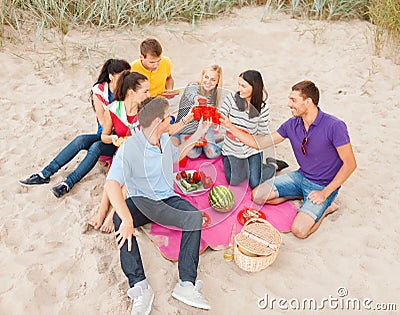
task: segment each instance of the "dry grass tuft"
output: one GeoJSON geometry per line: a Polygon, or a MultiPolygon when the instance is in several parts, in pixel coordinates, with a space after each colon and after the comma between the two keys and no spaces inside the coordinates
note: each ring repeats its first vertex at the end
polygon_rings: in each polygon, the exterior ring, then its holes
{"type": "Polygon", "coordinates": [[[193,24],[206,18],[214,18],[231,12],[234,7],[241,7],[251,5],[263,5],[266,10],[284,12],[290,14],[296,18],[326,19],[331,20],[360,18],[369,20],[376,26],[375,35],[375,49],[378,54],[383,47],[392,47],[397,53],[400,45],[400,0],[394,0],[62,0],[2,0],[0,4],[0,40],[18,40],[22,41],[21,30],[35,30],[38,39],[46,28],[57,28],[62,34],[66,34],[71,27],[84,25],[99,30],[117,28],[133,29],[140,25],[148,23],[167,22],[174,20],[183,20],[193,24]]]}

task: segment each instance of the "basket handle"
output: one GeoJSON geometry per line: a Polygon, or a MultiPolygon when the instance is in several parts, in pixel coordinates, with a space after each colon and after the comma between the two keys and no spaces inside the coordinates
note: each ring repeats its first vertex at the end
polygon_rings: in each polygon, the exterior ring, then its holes
{"type": "Polygon", "coordinates": [[[248,220],[247,220],[243,226],[242,229],[246,227],[249,224],[253,222],[257,222],[257,221],[262,223],[266,223],[270,224],[267,220],[260,218],[252,218],[248,220]]]}
{"type": "Polygon", "coordinates": [[[241,234],[242,233],[243,233],[247,236],[267,246],[272,249],[276,250],[277,248],[276,244],[270,243],[264,240],[250,232],[246,231],[245,228],[247,225],[253,222],[257,222],[266,223],[272,226],[267,220],[260,218],[252,218],[247,221],[246,222],[242,228],[241,234]]]}
{"type": "Polygon", "coordinates": [[[272,249],[275,250],[277,249],[277,245],[274,244],[266,241],[250,232],[246,231],[244,231],[240,232],[252,239],[263,244],[272,249]]]}

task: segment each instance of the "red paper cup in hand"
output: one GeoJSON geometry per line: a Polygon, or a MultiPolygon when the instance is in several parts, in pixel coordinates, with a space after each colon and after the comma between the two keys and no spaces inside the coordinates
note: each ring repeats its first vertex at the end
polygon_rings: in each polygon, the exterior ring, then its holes
{"type": "Polygon", "coordinates": [[[212,117],[212,113],[210,111],[206,106],[203,110],[203,120],[207,120],[211,118],[212,117]]]}
{"type": "Polygon", "coordinates": [[[207,108],[213,117],[214,113],[215,115],[216,109],[214,106],[207,106],[207,108]]]}
{"type": "Polygon", "coordinates": [[[215,124],[220,124],[220,118],[222,117],[220,113],[219,112],[215,112],[213,116],[212,117],[212,122],[215,124]]]}
{"type": "Polygon", "coordinates": [[[193,119],[197,121],[200,121],[202,116],[202,110],[200,106],[196,106],[192,108],[193,115],[193,119]]]}
{"type": "Polygon", "coordinates": [[[206,105],[207,103],[207,99],[202,97],[198,97],[198,102],[200,106],[202,105],[206,105]]]}

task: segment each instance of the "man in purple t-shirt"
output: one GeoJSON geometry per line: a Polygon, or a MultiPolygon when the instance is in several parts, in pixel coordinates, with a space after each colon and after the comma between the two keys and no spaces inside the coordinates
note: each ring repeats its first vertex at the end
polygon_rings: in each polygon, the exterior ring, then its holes
{"type": "Polygon", "coordinates": [[[280,143],[288,138],[291,143],[296,159],[300,167],[297,171],[287,173],[265,182],[253,189],[252,196],[255,203],[262,204],[266,203],[275,204],[291,199],[304,199],[292,224],[292,233],[299,238],[305,238],[316,230],[325,216],[335,210],[331,205],[337,194],[340,187],[357,167],[346,125],[344,122],[333,116],[325,113],[318,107],[319,97],[319,90],[312,81],[303,81],[293,85],[288,105],[291,110],[293,117],[282,124],[277,130],[268,136],[252,136],[244,133],[232,125],[225,116],[220,123],[224,128],[229,130],[238,138],[247,145],[261,149],[280,143]]]}

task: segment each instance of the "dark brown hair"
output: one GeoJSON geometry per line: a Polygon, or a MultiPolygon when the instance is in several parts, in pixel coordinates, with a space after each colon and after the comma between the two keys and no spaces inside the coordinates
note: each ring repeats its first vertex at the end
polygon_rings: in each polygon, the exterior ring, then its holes
{"type": "Polygon", "coordinates": [[[128,91],[128,90],[132,89],[133,91],[137,91],[143,81],[148,81],[147,77],[142,74],[135,72],[131,72],[127,70],[123,72],[122,72],[119,78],[118,79],[116,89],[113,100],[122,101],[124,100],[128,91]]]}
{"type": "MultiPolygon", "coordinates": [[[[242,72],[239,76],[249,84],[253,87],[250,103],[249,118],[253,118],[259,116],[261,109],[265,106],[265,102],[268,98],[268,94],[264,86],[263,80],[260,72],[255,70],[249,70],[242,72]]],[[[235,93],[235,100],[237,104],[239,109],[244,111],[245,105],[246,100],[240,97],[239,93],[235,93]]]]}
{"type": "MultiPolygon", "coordinates": [[[[97,80],[93,85],[94,86],[101,83],[105,82],[110,83],[110,79],[109,76],[110,74],[114,75],[121,72],[125,70],[130,70],[131,67],[127,61],[120,59],[108,59],[103,65],[97,80]]],[[[94,106],[93,95],[93,91],[91,90],[89,95],[93,110],[95,110],[94,106]]]]}
{"type": "Polygon", "coordinates": [[[127,61],[120,59],[108,59],[104,64],[101,70],[97,80],[94,84],[93,86],[97,84],[105,82],[110,83],[109,73],[113,75],[121,72],[125,70],[130,70],[131,67],[127,61]]]}
{"type": "Polygon", "coordinates": [[[140,45],[140,52],[143,57],[146,58],[148,54],[152,56],[157,57],[161,56],[162,52],[162,47],[158,40],[157,40],[153,38],[146,38],[140,45]]]}
{"type": "Polygon", "coordinates": [[[166,109],[170,106],[168,102],[164,97],[149,97],[140,104],[138,110],[138,120],[143,128],[148,128],[151,124],[157,117],[163,120],[166,109]]]}
{"type": "Polygon", "coordinates": [[[301,96],[305,99],[310,98],[315,105],[318,106],[319,100],[320,95],[318,87],[311,81],[306,80],[297,83],[293,86],[292,87],[292,91],[299,91],[301,96]]]}

